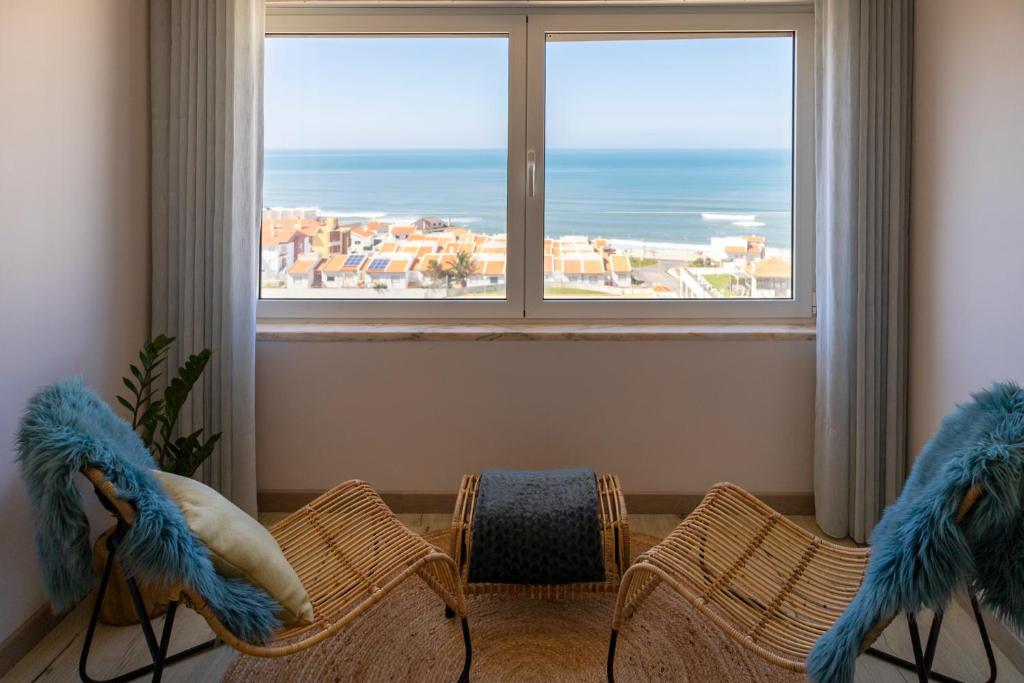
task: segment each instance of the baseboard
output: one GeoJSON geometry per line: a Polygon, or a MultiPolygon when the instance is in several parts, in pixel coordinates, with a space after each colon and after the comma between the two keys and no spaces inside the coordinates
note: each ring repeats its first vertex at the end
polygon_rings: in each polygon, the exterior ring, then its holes
{"type": "MultiPolygon", "coordinates": [[[[626,493],[626,509],[633,514],[686,514],[693,510],[702,498],[702,494],[626,493]]],[[[452,492],[424,493],[407,492],[381,492],[381,497],[395,513],[451,513],[454,509],[456,493],[452,492]]],[[[308,490],[279,490],[266,489],[258,491],[258,508],[260,512],[293,512],[319,496],[324,491],[308,490]]],[[[814,499],[811,493],[754,494],[780,513],[790,515],[814,515],[814,499]]]]}
{"type": "Polygon", "coordinates": [[[40,608],[16,630],[0,644],[0,677],[4,676],[61,621],[62,616],[54,615],[48,604],[40,608]]]}

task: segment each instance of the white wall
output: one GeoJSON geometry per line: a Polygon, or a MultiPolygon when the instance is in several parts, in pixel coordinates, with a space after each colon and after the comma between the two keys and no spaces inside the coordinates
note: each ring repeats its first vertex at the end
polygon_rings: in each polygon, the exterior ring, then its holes
{"type": "Polygon", "coordinates": [[[0,222],[3,246],[0,258],[0,496],[2,579],[0,583],[0,641],[9,635],[45,603],[36,561],[25,492],[14,461],[13,442],[20,413],[31,392],[57,378],[78,372],[110,400],[118,389],[122,372],[148,330],[149,255],[147,35],[147,3],[136,0],[94,0],[85,3],[56,0],[6,0],[0,3],[0,222]]]}
{"type": "Polygon", "coordinates": [[[620,474],[627,492],[697,493],[719,480],[731,480],[759,492],[806,493],[812,490],[814,343],[810,341],[567,342],[296,342],[262,341],[257,343],[257,474],[260,489],[322,490],[348,478],[364,478],[383,491],[454,492],[461,474],[491,467],[534,468],[583,465],[620,474]]]}
{"type": "Polygon", "coordinates": [[[1011,378],[1024,383],[1024,215],[1024,3],[1019,0],[929,0],[916,3],[913,167],[911,260],[910,441],[912,458],[937,427],[942,416],[974,391],[995,380],[1011,378]]]}

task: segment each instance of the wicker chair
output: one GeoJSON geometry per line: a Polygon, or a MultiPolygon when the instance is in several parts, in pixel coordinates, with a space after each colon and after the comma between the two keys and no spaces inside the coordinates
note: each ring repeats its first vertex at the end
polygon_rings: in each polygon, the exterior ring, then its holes
{"type": "MultiPolygon", "coordinates": [[[[623,577],[615,607],[607,663],[608,681],[614,681],[614,661],[618,631],[661,582],[674,590],[723,630],[727,635],[767,661],[791,671],[804,673],[806,658],[818,638],[826,632],[850,604],[859,589],[867,567],[870,549],[842,547],[828,542],[803,529],[738,486],[722,482],[712,487],[697,508],[661,543],[639,556],[623,577]]],[[[892,619],[879,621],[865,639],[861,650],[917,673],[920,681],[954,679],[930,671],[943,615],[934,618],[924,653],[913,613],[908,616],[915,659],[913,663],[869,647],[892,619]]],[[[972,593],[971,600],[991,670],[991,680],[995,680],[995,660],[976,599],[972,593]]],[[[982,493],[976,487],[967,493],[955,517],[959,524],[982,493]]]]}
{"type": "MultiPolygon", "coordinates": [[[[118,683],[151,673],[158,682],[165,666],[216,646],[222,642],[243,653],[261,657],[281,657],[306,650],[339,632],[410,576],[418,575],[439,597],[447,609],[460,616],[466,656],[459,681],[468,681],[472,654],[464,597],[458,574],[452,559],[403,525],[368,484],[354,480],[340,484],[269,529],[307,590],[316,617],[313,625],[281,630],[269,644],[257,645],[240,640],[223,625],[203,599],[187,585],[169,586],[165,595],[169,603],[159,641],[149,621],[137,585],[129,577],[128,585],[154,663],[108,680],[118,683]],[[176,609],[180,602],[202,615],[217,638],[171,656],[167,652],[176,609]]],[[[108,541],[109,553],[84,643],[79,668],[82,681],[93,681],[86,673],[88,655],[118,545],[135,518],[135,508],[117,496],[115,488],[99,469],[86,468],[83,472],[92,483],[102,504],[117,518],[117,528],[108,541]]]]}

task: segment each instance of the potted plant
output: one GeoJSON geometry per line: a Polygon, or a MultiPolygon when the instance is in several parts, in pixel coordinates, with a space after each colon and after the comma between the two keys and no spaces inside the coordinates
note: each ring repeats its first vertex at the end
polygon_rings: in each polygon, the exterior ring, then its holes
{"type": "MultiPolygon", "coordinates": [[[[127,410],[131,423],[161,470],[189,478],[211,454],[220,436],[219,432],[204,438],[203,428],[186,435],[176,435],[176,427],[183,407],[194,385],[201,377],[213,352],[207,348],[190,356],[167,383],[161,397],[153,384],[161,377],[168,353],[176,338],[160,335],[145,342],[139,353],[139,365],[129,364],[130,376],[121,378],[130,395],[117,397],[118,402],[127,410]]],[[[138,619],[129,590],[119,567],[115,566],[104,603],[101,607],[100,618],[104,623],[117,625],[137,623],[138,619]]],[[[151,595],[144,584],[139,587],[149,616],[158,616],[167,607],[151,595]]],[[[113,527],[99,537],[94,547],[94,561],[99,569],[105,565],[107,554],[106,540],[113,527]]]]}

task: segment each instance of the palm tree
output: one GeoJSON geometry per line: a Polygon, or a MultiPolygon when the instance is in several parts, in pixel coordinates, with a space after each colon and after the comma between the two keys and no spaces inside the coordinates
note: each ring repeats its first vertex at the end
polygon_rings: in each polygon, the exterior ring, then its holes
{"type": "Polygon", "coordinates": [[[443,284],[447,290],[452,277],[451,271],[445,268],[440,257],[430,263],[427,268],[427,273],[436,286],[440,287],[443,284]]]}
{"type": "Polygon", "coordinates": [[[471,253],[460,251],[455,255],[455,259],[449,270],[450,277],[459,283],[461,287],[465,288],[468,283],[468,279],[477,271],[478,261],[471,253]]]}

